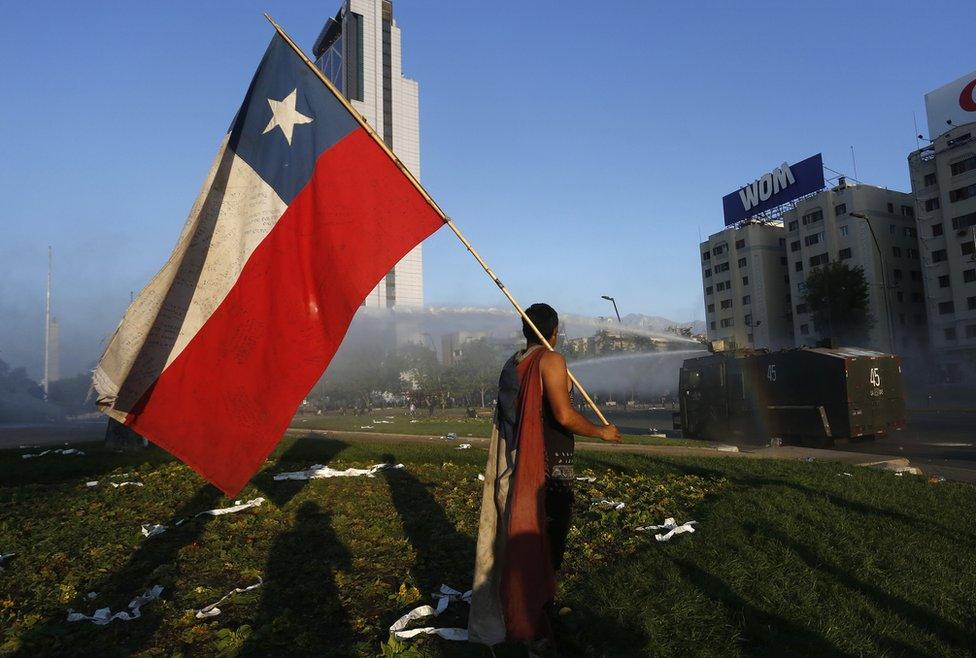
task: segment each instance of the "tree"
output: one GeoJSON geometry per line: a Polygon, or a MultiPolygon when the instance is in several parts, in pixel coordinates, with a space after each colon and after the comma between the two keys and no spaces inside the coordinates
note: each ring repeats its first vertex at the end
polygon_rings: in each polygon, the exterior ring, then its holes
{"type": "Polygon", "coordinates": [[[875,320],[868,310],[868,284],[861,267],[852,267],[842,262],[833,262],[812,270],[806,279],[806,291],[803,300],[811,312],[816,330],[822,336],[835,338],[841,342],[856,345],[866,345],[875,320]]]}
{"type": "Polygon", "coordinates": [[[466,342],[462,347],[460,356],[453,369],[459,389],[466,395],[472,391],[480,395],[481,407],[486,406],[486,393],[493,392],[497,385],[499,374],[504,364],[504,358],[500,356],[499,352],[490,345],[487,340],[483,338],[466,342]]]}

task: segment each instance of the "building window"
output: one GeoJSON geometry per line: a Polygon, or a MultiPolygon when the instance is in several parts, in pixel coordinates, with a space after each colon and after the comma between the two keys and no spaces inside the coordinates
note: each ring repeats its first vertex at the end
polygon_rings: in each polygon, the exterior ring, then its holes
{"type": "Polygon", "coordinates": [[[715,330],[716,328],[716,323],[715,321],[711,321],[710,324],[710,328],[711,330],[715,330]]]}
{"type": "Polygon", "coordinates": [[[964,270],[963,275],[963,279],[965,283],[969,283],[976,282],[976,268],[964,270]]]}
{"type": "Polygon", "coordinates": [[[898,246],[893,246],[892,248],[892,252],[894,257],[901,257],[901,248],[898,246]]]}
{"type": "Polygon", "coordinates": [[[935,172],[924,175],[923,183],[924,187],[929,187],[937,184],[937,176],[935,172]]]}
{"type": "Polygon", "coordinates": [[[742,268],[746,267],[747,262],[746,258],[740,258],[737,263],[738,267],[742,268]]]}
{"type": "Polygon", "coordinates": [[[801,221],[804,226],[818,222],[823,220],[823,211],[819,209],[807,214],[806,214],[801,217],[801,221]]]}
{"type": "Polygon", "coordinates": [[[714,313],[715,309],[714,303],[708,305],[707,310],[708,313],[714,313]]]}
{"type": "Polygon", "coordinates": [[[723,253],[725,248],[725,247],[724,243],[723,245],[719,245],[713,248],[712,253],[714,255],[719,255],[723,253]]]}
{"type": "Polygon", "coordinates": [[[946,302],[942,302],[938,304],[939,314],[943,315],[945,314],[949,314],[954,312],[954,301],[948,301],[946,302]]]}
{"type": "Polygon", "coordinates": [[[829,263],[829,258],[827,253],[823,253],[812,257],[809,260],[810,267],[815,267],[829,263]]]}
{"type": "Polygon", "coordinates": [[[782,266],[786,266],[787,264],[787,260],[785,256],[780,258],[780,262],[782,266]]]}
{"type": "Polygon", "coordinates": [[[734,320],[731,318],[725,318],[721,320],[721,326],[724,328],[730,327],[734,326],[734,320]]]}
{"type": "Polygon", "coordinates": [[[710,251],[706,251],[702,253],[702,262],[710,260],[711,256],[710,251]]]}
{"type": "Polygon", "coordinates": [[[712,286],[708,286],[707,288],[706,286],[705,293],[707,295],[712,295],[713,293],[713,288],[712,286]]]}
{"type": "Polygon", "coordinates": [[[932,258],[933,262],[944,262],[947,258],[947,251],[944,249],[940,249],[932,251],[932,258]]]}
{"type": "Polygon", "coordinates": [[[967,306],[968,310],[976,310],[976,296],[969,296],[971,297],[967,297],[967,306]]]}
{"type": "Polygon", "coordinates": [[[825,241],[825,235],[823,231],[817,233],[809,235],[804,238],[804,242],[806,246],[811,246],[825,241]]]}
{"type": "Polygon", "coordinates": [[[801,246],[801,245],[800,241],[796,240],[798,241],[793,241],[790,246],[791,252],[795,252],[800,250],[801,246]]]}
{"type": "Polygon", "coordinates": [[[930,199],[927,199],[924,203],[925,210],[929,212],[936,210],[940,208],[940,200],[937,196],[930,199]]]}
{"type": "Polygon", "coordinates": [[[724,272],[729,270],[729,263],[725,262],[727,263],[723,263],[717,264],[714,268],[714,272],[717,273],[724,272]]]}
{"type": "Polygon", "coordinates": [[[744,239],[743,239],[736,240],[735,245],[735,249],[740,249],[745,247],[745,241],[744,239]]]}
{"type": "Polygon", "coordinates": [[[917,259],[919,258],[919,253],[917,249],[911,248],[907,248],[906,251],[906,255],[908,258],[917,259]]]}
{"type": "Polygon", "coordinates": [[[722,309],[728,309],[732,307],[732,299],[727,299],[721,301],[720,305],[722,309]]]}
{"type": "Polygon", "coordinates": [[[722,291],[726,288],[724,282],[718,282],[715,287],[716,291],[722,291]]]}
{"type": "Polygon", "coordinates": [[[959,216],[952,219],[952,225],[954,230],[961,230],[976,225],[976,212],[974,212],[959,216]]]}
{"type": "Polygon", "coordinates": [[[900,303],[904,301],[904,295],[902,291],[898,291],[896,294],[896,298],[899,303],[900,301],[900,303]]]}
{"type": "Polygon", "coordinates": [[[932,237],[937,237],[943,235],[944,231],[942,223],[938,222],[931,225],[932,233],[932,237]]]}
{"type": "Polygon", "coordinates": [[[949,191],[949,199],[950,203],[954,203],[963,200],[976,196],[976,184],[973,184],[966,186],[949,191]]]}
{"type": "Polygon", "coordinates": [[[966,325],[966,338],[976,338],[976,325],[966,325]]]}
{"type": "Polygon", "coordinates": [[[750,295],[746,295],[742,297],[742,304],[745,305],[750,305],[751,303],[751,297],[750,295]]]}
{"type": "Polygon", "coordinates": [[[779,246],[781,247],[785,247],[786,242],[785,238],[779,238],[778,241],[779,246]]]}
{"type": "Polygon", "coordinates": [[[707,268],[704,270],[704,274],[705,278],[709,278],[712,276],[712,272],[711,269],[707,268]]]}
{"type": "Polygon", "coordinates": [[[849,235],[849,229],[848,225],[844,225],[839,227],[839,232],[841,236],[845,236],[845,237],[849,235]]]}
{"type": "Polygon", "coordinates": [[[921,303],[923,300],[923,296],[921,293],[917,292],[913,292],[911,298],[913,303],[921,303]]]}
{"type": "Polygon", "coordinates": [[[894,207],[893,203],[888,202],[886,208],[887,206],[887,212],[890,214],[894,214],[894,207]]]}
{"type": "Polygon", "coordinates": [[[902,216],[909,217],[914,217],[914,207],[906,205],[901,205],[901,212],[902,216]]]}
{"type": "Polygon", "coordinates": [[[796,305],[796,313],[799,314],[804,314],[808,312],[808,308],[807,304],[803,303],[796,305]]]}
{"type": "Polygon", "coordinates": [[[950,279],[949,275],[942,275],[938,277],[939,288],[948,288],[950,285],[950,279]]]}
{"type": "Polygon", "coordinates": [[[847,213],[846,204],[842,203],[843,204],[836,205],[834,209],[835,216],[841,216],[847,213]]]}
{"type": "Polygon", "coordinates": [[[793,220],[788,222],[788,231],[790,232],[794,232],[798,230],[798,222],[797,220],[793,220]]]}
{"type": "Polygon", "coordinates": [[[798,272],[802,272],[803,270],[802,260],[799,260],[795,262],[795,271],[798,272]]]}
{"type": "Polygon", "coordinates": [[[754,341],[754,335],[750,333],[751,334],[747,334],[747,340],[749,343],[753,343],[754,341]]]}
{"type": "Polygon", "coordinates": [[[901,281],[903,277],[902,274],[903,274],[901,269],[894,269],[893,271],[893,275],[894,281],[901,281]]]}
{"type": "Polygon", "coordinates": [[[955,328],[944,328],[944,336],[946,341],[955,341],[957,337],[955,328]]]}
{"type": "Polygon", "coordinates": [[[925,316],[921,314],[913,314],[913,320],[916,325],[923,325],[926,323],[925,316]]]}
{"type": "Polygon", "coordinates": [[[960,245],[962,255],[970,255],[974,253],[974,248],[976,248],[976,243],[972,242],[965,242],[960,245]]]}
{"type": "Polygon", "coordinates": [[[976,156],[972,156],[950,165],[951,175],[955,176],[970,170],[976,169],[976,156]]]}
{"type": "Polygon", "coordinates": [[[921,272],[916,270],[912,270],[910,273],[910,277],[912,281],[920,282],[921,280],[921,272]]]}
{"type": "Polygon", "coordinates": [[[838,256],[838,260],[844,260],[852,258],[852,252],[851,248],[845,248],[840,250],[838,256]]]}
{"type": "Polygon", "coordinates": [[[743,278],[742,276],[742,285],[745,286],[749,284],[749,278],[748,276],[744,276],[743,278]]]}
{"type": "Polygon", "coordinates": [[[891,235],[895,235],[896,231],[896,225],[894,224],[889,224],[889,232],[891,235]]]}
{"type": "Polygon", "coordinates": [[[809,335],[809,328],[808,324],[801,324],[800,327],[800,334],[803,335],[809,335]]]}
{"type": "Polygon", "coordinates": [[[904,237],[908,237],[913,238],[917,237],[917,230],[913,227],[903,227],[903,233],[904,237]]]}

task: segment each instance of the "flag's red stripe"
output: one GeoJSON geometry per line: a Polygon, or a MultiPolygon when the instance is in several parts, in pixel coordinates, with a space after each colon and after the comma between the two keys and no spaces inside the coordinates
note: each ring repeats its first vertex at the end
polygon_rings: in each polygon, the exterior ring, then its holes
{"type": "Polygon", "coordinates": [[[371,289],[408,251],[442,225],[442,220],[377,144],[361,127],[320,156],[313,176],[251,256],[228,295],[179,356],[168,366],[125,423],[188,464],[233,498],[265,460],[286,429],[297,406],[324,371],[338,347],[355,312],[371,289]]]}

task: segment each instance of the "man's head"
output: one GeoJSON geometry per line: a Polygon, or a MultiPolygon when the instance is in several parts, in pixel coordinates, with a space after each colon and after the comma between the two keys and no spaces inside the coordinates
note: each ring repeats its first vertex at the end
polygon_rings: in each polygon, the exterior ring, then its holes
{"type": "MultiPolygon", "coordinates": [[[[544,303],[537,303],[532,305],[525,310],[526,315],[535,325],[543,336],[546,337],[552,347],[555,347],[557,337],[559,320],[557,312],[550,306],[544,303]]],[[[540,344],[539,339],[525,320],[523,320],[523,334],[526,338],[528,344],[540,344]]]]}

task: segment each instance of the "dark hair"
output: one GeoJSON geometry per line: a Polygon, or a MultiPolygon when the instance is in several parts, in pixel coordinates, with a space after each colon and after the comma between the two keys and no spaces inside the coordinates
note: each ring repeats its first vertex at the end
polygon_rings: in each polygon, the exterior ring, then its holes
{"type": "MultiPolygon", "coordinates": [[[[536,303],[527,308],[525,312],[538,329],[543,336],[547,339],[552,336],[558,325],[559,321],[557,312],[550,306],[544,303],[536,303]]],[[[539,339],[523,318],[523,334],[530,343],[538,343],[539,339]]]]}

